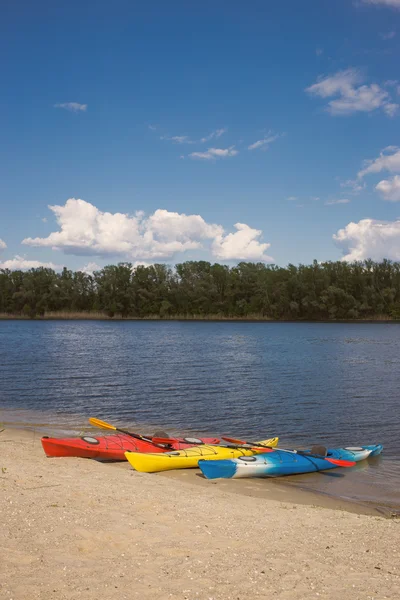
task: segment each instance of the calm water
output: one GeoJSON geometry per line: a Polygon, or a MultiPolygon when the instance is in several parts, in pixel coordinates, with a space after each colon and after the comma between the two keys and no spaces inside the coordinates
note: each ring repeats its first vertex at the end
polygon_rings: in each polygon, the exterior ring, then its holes
{"type": "Polygon", "coordinates": [[[94,416],[125,425],[134,425],[150,433],[157,427],[172,432],[220,433],[243,438],[257,439],[279,434],[282,447],[305,447],[315,443],[336,446],[381,442],[385,445],[384,456],[367,462],[350,471],[343,470],[295,478],[302,486],[343,496],[395,506],[400,504],[400,324],[380,324],[237,323],[62,321],[2,321],[0,325],[0,395],[1,419],[59,423],[67,430],[84,417],[94,416]]]}

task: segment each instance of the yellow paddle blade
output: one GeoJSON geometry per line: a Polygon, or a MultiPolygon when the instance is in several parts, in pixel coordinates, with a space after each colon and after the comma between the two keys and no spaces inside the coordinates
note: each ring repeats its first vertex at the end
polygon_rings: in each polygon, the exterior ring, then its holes
{"type": "Polygon", "coordinates": [[[96,418],[89,418],[89,422],[93,425],[100,428],[113,430],[117,430],[118,429],[114,426],[108,423],[103,421],[96,418]]]}

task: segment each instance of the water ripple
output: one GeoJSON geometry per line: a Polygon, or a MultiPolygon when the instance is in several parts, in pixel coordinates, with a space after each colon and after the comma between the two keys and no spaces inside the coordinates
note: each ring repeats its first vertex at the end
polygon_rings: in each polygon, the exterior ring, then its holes
{"type": "MultiPolygon", "coordinates": [[[[4,409],[19,409],[57,415],[64,421],[79,415],[99,417],[121,423],[181,431],[215,434],[221,432],[251,438],[279,434],[284,444],[305,446],[318,442],[333,446],[365,443],[382,442],[385,446],[384,459],[357,471],[357,491],[346,489],[346,494],[363,496],[376,493],[387,502],[399,497],[400,469],[400,413],[399,409],[400,369],[400,326],[383,324],[233,323],[149,322],[60,322],[2,321],[0,325],[0,406],[4,409]]],[[[345,476],[346,485],[355,480],[345,476]]]]}

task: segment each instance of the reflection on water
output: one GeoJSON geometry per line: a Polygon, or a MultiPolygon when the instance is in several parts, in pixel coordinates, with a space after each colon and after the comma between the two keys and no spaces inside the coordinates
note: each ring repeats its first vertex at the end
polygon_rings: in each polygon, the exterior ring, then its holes
{"type": "Polygon", "coordinates": [[[60,431],[81,431],[90,415],[149,432],[162,428],[173,432],[216,433],[252,439],[280,434],[282,445],[306,447],[318,443],[332,447],[380,442],[385,445],[384,456],[358,465],[355,469],[292,477],[289,483],[335,495],[400,505],[400,413],[399,409],[400,349],[400,325],[390,324],[223,323],[169,322],[58,322],[2,321],[0,325],[0,404],[3,409],[0,419],[38,421],[47,432],[54,429],[55,414],[60,431]]]}

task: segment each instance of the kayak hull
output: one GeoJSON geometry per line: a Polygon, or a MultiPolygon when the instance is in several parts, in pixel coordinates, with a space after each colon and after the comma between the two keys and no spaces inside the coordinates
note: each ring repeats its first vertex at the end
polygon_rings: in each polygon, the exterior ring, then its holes
{"type": "MultiPolygon", "coordinates": [[[[236,458],[242,456],[250,456],[260,452],[268,452],[268,448],[262,449],[249,449],[224,446],[208,445],[198,445],[188,449],[160,454],[142,454],[135,452],[126,452],[125,456],[133,468],[138,471],[147,473],[164,471],[177,469],[196,468],[200,460],[204,462],[225,459],[236,458]]],[[[278,445],[278,438],[276,437],[258,443],[274,447],[278,445]]]]}
{"type": "MultiPolygon", "coordinates": [[[[58,438],[42,437],[41,441],[43,449],[48,457],[74,457],[89,458],[108,461],[126,461],[125,452],[141,452],[162,453],[172,449],[171,447],[177,450],[190,447],[194,444],[172,441],[170,446],[160,447],[150,442],[143,440],[137,439],[125,434],[114,434],[102,436],[86,436],[71,438],[58,438]]],[[[204,442],[214,444],[219,442],[219,438],[204,438],[204,442]]]]}
{"type": "MultiPolygon", "coordinates": [[[[241,478],[250,477],[254,478],[275,477],[297,474],[301,474],[337,468],[339,466],[322,459],[299,454],[294,451],[283,451],[278,449],[270,453],[249,457],[240,457],[228,460],[219,460],[211,462],[199,460],[199,466],[204,476],[209,479],[224,478],[241,478]]],[[[331,449],[327,450],[327,457],[337,459],[358,462],[367,458],[379,455],[384,447],[378,443],[377,445],[331,449]]]]}

